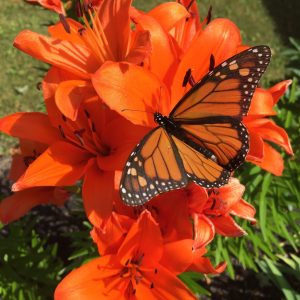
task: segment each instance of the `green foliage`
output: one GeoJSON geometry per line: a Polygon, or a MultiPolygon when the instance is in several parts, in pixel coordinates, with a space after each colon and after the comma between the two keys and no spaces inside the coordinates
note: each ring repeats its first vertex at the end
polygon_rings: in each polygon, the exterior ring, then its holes
{"type": "Polygon", "coordinates": [[[35,220],[31,220],[27,217],[18,222],[16,222],[6,227],[1,229],[0,238],[0,298],[4,300],[44,300],[53,298],[53,290],[61,278],[59,272],[63,265],[62,259],[57,258],[57,243],[51,244],[45,238],[41,238],[36,232],[34,228],[35,224],[35,220]]]}
{"type": "Polygon", "coordinates": [[[284,51],[283,54],[286,58],[288,58],[291,63],[291,67],[288,68],[288,71],[292,72],[291,73],[299,78],[300,78],[300,41],[297,40],[291,37],[290,36],[289,40],[292,46],[291,48],[284,51]]]}
{"type": "Polygon", "coordinates": [[[211,293],[200,285],[199,286],[199,281],[203,279],[204,277],[202,274],[194,272],[187,272],[183,273],[178,276],[189,288],[192,292],[198,295],[202,295],[211,296],[211,293]]]}

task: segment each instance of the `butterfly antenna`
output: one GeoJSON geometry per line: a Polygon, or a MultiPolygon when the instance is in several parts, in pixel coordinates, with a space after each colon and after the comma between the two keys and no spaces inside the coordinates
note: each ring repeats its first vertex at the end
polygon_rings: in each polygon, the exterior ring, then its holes
{"type": "Polygon", "coordinates": [[[159,93],[159,97],[157,103],[156,112],[159,112],[159,109],[161,101],[162,87],[163,86],[160,86],[159,93]]]}
{"type": "Polygon", "coordinates": [[[129,109],[122,109],[121,112],[127,111],[142,112],[150,114],[154,114],[154,112],[145,111],[141,110],[129,109]]]}

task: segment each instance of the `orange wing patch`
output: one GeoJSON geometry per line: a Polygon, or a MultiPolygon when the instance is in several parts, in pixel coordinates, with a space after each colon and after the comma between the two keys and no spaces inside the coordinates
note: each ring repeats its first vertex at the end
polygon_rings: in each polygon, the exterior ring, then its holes
{"type": "Polygon", "coordinates": [[[246,129],[242,123],[237,122],[233,124],[229,123],[196,124],[182,124],[181,127],[187,135],[188,138],[201,147],[209,150],[216,158],[218,163],[229,170],[236,168],[244,160],[248,150],[248,134],[246,129]]]}
{"type": "Polygon", "coordinates": [[[227,183],[230,175],[230,173],[211,159],[207,158],[201,153],[197,151],[176,137],[172,136],[173,139],[176,145],[181,158],[183,162],[184,168],[186,172],[189,179],[202,186],[208,188],[214,187],[218,187],[227,183]]]}
{"type": "Polygon", "coordinates": [[[186,186],[187,182],[187,177],[185,173],[176,147],[166,131],[162,127],[158,127],[149,133],[135,149],[128,160],[121,179],[120,192],[121,196],[125,203],[132,206],[141,205],[149,200],[158,194],[186,186]]]}

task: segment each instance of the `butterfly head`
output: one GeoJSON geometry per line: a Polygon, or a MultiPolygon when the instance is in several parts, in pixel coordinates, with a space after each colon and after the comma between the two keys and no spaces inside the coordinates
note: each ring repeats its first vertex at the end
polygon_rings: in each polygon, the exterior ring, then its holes
{"type": "Polygon", "coordinates": [[[154,115],[154,120],[157,124],[162,125],[163,125],[164,121],[164,117],[161,113],[157,112],[155,112],[154,115]]]}

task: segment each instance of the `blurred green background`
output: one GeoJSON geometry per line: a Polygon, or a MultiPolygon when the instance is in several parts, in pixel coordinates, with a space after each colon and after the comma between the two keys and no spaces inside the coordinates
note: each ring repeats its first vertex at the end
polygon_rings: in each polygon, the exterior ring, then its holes
{"type": "MultiPolygon", "coordinates": [[[[243,238],[230,238],[218,237],[210,248],[211,257],[216,263],[225,259],[228,263],[227,274],[205,281],[203,276],[191,273],[180,275],[181,279],[205,299],[279,299],[300,300],[300,237],[299,233],[300,215],[300,166],[299,162],[300,94],[299,80],[300,76],[300,41],[300,0],[203,0],[198,1],[201,17],[205,17],[211,4],[213,18],[222,17],[231,19],[241,30],[244,43],[251,45],[267,44],[272,48],[273,58],[270,66],[264,77],[263,84],[266,88],[283,79],[293,79],[293,85],[287,94],[278,104],[276,122],[286,128],[291,138],[295,154],[293,159],[286,157],[286,168],[283,177],[276,177],[248,164],[239,171],[240,180],[246,187],[245,199],[257,208],[258,225],[254,227],[245,222],[237,221],[249,234],[243,238]]],[[[89,239],[90,226],[86,221],[79,201],[75,199],[72,207],[67,207],[61,210],[47,207],[35,210],[28,216],[9,226],[4,226],[0,232],[0,299],[51,299],[54,287],[64,274],[96,253],[89,239]],[[51,230],[47,227],[54,219],[59,220],[61,226],[68,229],[61,232],[56,228],[51,230]],[[67,254],[61,250],[66,243],[71,250],[67,254]],[[50,219],[45,222],[45,216],[50,219]]],[[[36,87],[43,77],[48,66],[22,53],[12,46],[14,38],[23,28],[46,34],[48,25],[59,20],[58,16],[37,6],[28,5],[22,0],[1,1],[0,18],[0,117],[18,111],[40,111],[44,109],[41,92],[36,87]]],[[[4,159],[16,141],[0,134],[0,156],[4,159]]],[[[134,5],[140,9],[147,10],[164,1],[152,0],[135,0],[134,5]]],[[[2,180],[1,197],[5,196],[4,190],[8,184],[2,180]]]]}

